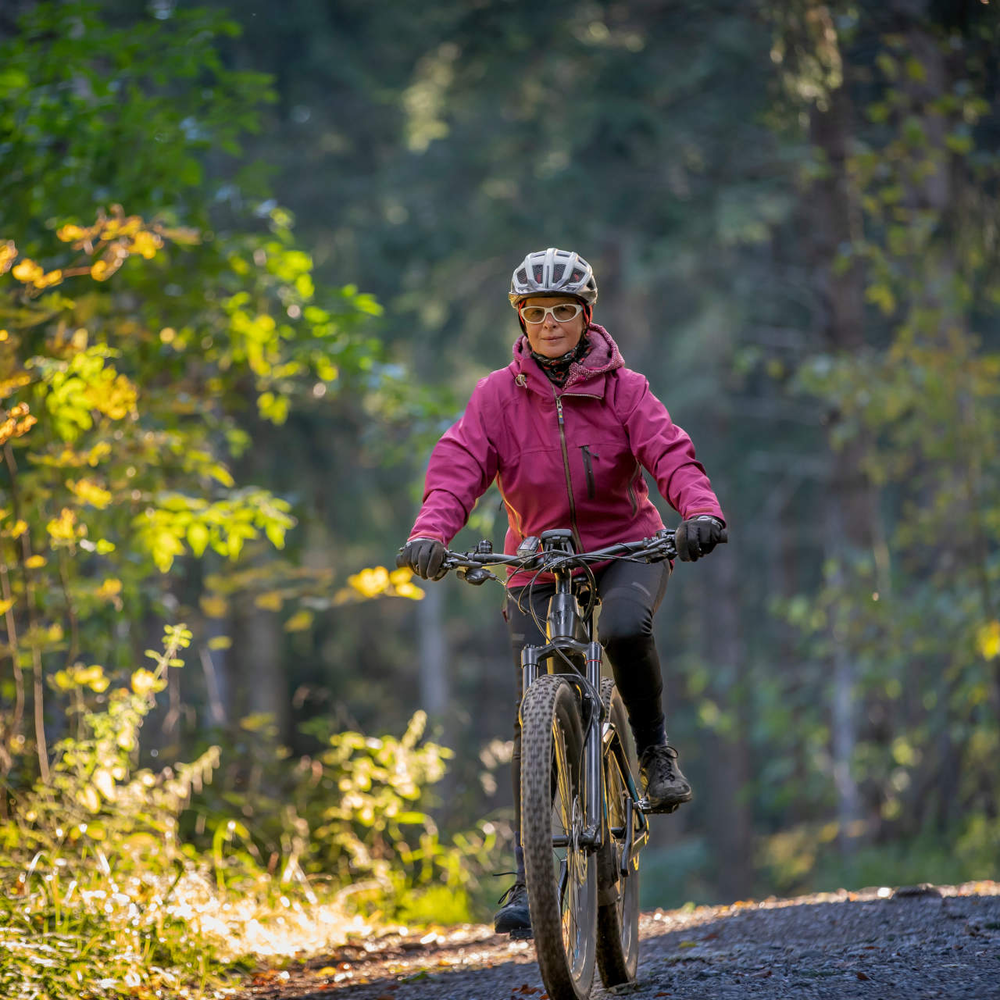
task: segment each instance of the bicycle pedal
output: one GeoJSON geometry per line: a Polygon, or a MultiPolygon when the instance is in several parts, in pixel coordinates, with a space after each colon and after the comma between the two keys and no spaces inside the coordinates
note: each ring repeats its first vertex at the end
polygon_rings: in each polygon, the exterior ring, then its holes
{"type": "Polygon", "coordinates": [[[515,940],[528,940],[533,939],[533,930],[530,928],[518,928],[509,932],[510,939],[515,940]]]}
{"type": "Polygon", "coordinates": [[[679,803],[667,808],[653,809],[650,804],[647,795],[639,800],[638,805],[639,809],[644,813],[648,815],[661,815],[670,814],[676,811],[679,807],[679,803]]]}

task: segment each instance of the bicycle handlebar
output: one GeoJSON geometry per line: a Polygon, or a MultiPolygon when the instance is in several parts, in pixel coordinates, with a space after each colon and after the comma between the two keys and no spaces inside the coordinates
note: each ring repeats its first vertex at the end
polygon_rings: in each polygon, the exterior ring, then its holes
{"type": "MultiPolygon", "coordinates": [[[[619,543],[596,550],[580,553],[554,549],[542,549],[523,555],[474,551],[464,553],[448,550],[442,570],[465,569],[464,580],[477,586],[489,579],[500,580],[486,568],[492,565],[503,565],[524,571],[545,572],[558,568],[583,567],[591,563],[626,557],[649,563],[676,558],[677,554],[673,530],[663,529],[654,536],[633,541],[619,543]]],[[[724,528],[720,542],[727,542],[727,533],[724,528]]]]}

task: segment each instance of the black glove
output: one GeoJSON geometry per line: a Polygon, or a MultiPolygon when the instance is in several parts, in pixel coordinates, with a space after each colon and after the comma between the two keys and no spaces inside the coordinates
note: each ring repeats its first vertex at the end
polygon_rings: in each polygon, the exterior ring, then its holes
{"type": "Polygon", "coordinates": [[[439,540],[426,538],[416,538],[408,541],[400,551],[396,559],[396,567],[401,568],[408,568],[421,578],[435,580],[439,580],[446,575],[447,570],[442,570],[442,565],[446,556],[447,549],[439,540]]]}
{"type": "Polygon", "coordinates": [[[720,520],[710,515],[700,515],[694,518],[683,521],[676,530],[674,538],[678,556],[683,561],[694,561],[712,551],[725,537],[725,528],[720,520]]]}

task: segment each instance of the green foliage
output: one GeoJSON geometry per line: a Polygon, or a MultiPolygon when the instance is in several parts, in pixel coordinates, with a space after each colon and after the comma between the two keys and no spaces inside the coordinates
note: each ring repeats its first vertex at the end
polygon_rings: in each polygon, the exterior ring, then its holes
{"type": "MultiPolygon", "coordinates": [[[[297,815],[309,824],[310,834],[306,870],[331,876],[362,912],[407,920],[445,922],[445,916],[434,910],[448,894],[447,919],[469,921],[469,888],[488,864],[488,856],[497,843],[496,829],[490,822],[445,844],[428,810],[432,802],[427,790],[445,775],[445,761],[452,756],[451,750],[431,742],[419,743],[426,724],[426,713],[417,712],[402,737],[367,738],[358,732],[324,734],[327,748],[299,764],[299,784],[293,795],[297,815]]],[[[315,735],[321,735],[322,725],[318,722],[309,727],[315,735]]]]}
{"type": "Polygon", "coordinates": [[[143,214],[168,206],[174,215],[202,225],[203,188],[206,182],[203,154],[214,151],[238,157],[245,134],[257,127],[259,106],[275,98],[266,74],[228,69],[219,57],[218,42],[239,32],[233,20],[208,9],[177,11],[167,23],[148,15],[121,26],[112,25],[97,2],[75,2],[31,4],[22,17],[19,32],[3,45],[3,74],[0,78],[0,135],[4,136],[3,227],[33,253],[45,246],[43,220],[88,216],[97,206],[116,200],[143,214]]]}
{"type": "MultiPolygon", "coordinates": [[[[149,997],[194,986],[219,988],[225,975],[246,967],[240,951],[256,945],[249,928],[316,922],[322,909],[335,935],[348,926],[347,908],[419,923],[469,920],[468,890],[496,839],[490,826],[445,845],[426,809],[429,787],[443,777],[449,751],[433,743],[420,743],[426,718],[418,712],[402,738],[371,738],[355,732],[329,735],[327,749],[283,772],[292,782],[285,795],[251,821],[207,809],[207,788],[220,764],[220,747],[211,747],[190,764],[176,763],[158,771],[136,767],[140,729],[193,637],[184,625],[166,628],[163,652],[148,650],[152,669],[135,669],[128,687],[112,687],[100,665],[58,673],[52,684],[73,694],[71,721],[77,732],[54,745],[50,779],[20,795],[14,820],[0,828],[0,946],[0,984],[12,1000],[44,994],[60,1000],[100,991],[105,995],[149,997]],[[192,812],[207,835],[190,834],[192,812]]],[[[266,720],[247,720],[248,730],[266,728],[266,720]]],[[[302,946],[302,935],[289,943],[289,952],[302,946]]],[[[243,800],[243,816],[254,813],[243,800]]]]}
{"type": "Polygon", "coordinates": [[[197,874],[197,855],[178,841],[178,820],[193,794],[209,781],[218,762],[218,747],[211,748],[190,764],[179,764],[157,772],[133,767],[140,728],[166,682],[167,672],[183,665],[179,653],[190,644],[191,634],[183,625],[166,627],[163,651],[148,651],[152,669],[139,668],[132,674],[130,686],[111,688],[101,666],[55,675],[54,684],[74,694],[72,720],[78,733],[55,744],[49,782],[40,781],[19,796],[16,819],[0,827],[0,864],[5,872],[0,895],[0,939],[4,957],[0,965],[0,984],[11,999],[42,995],[66,999],[99,991],[115,995],[154,996],[159,989],[178,989],[219,962],[213,948],[170,901],[180,882],[197,874]]]}
{"type": "MultiPolygon", "coordinates": [[[[876,500],[869,523],[846,526],[856,535],[829,558],[816,591],[783,604],[788,618],[807,638],[807,655],[827,661],[837,654],[852,663],[854,696],[867,717],[854,744],[850,766],[866,806],[865,832],[875,838],[899,837],[919,848],[912,865],[890,864],[893,847],[858,847],[850,877],[869,878],[873,863],[886,863],[885,881],[919,874],[919,863],[967,878],[984,872],[982,847],[954,855],[952,866],[937,864],[931,829],[949,829],[964,844],[967,831],[985,829],[998,789],[995,769],[985,762],[999,747],[1000,682],[991,635],[998,616],[1000,489],[997,457],[1000,360],[991,315],[991,290],[1000,280],[992,232],[1000,158],[976,126],[989,105],[982,97],[982,40],[996,37],[995,23],[981,36],[952,34],[948,43],[925,24],[928,64],[917,57],[917,33],[881,36],[875,62],[881,78],[866,112],[872,126],[845,163],[847,196],[860,208],[851,246],[839,250],[838,276],[857,266],[866,301],[875,307],[862,351],[813,354],[800,366],[792,387],[815,398],[834,415],[828,440],[835,451],[850,452],[876,500]],[[945,44],[961,54],[944,66],[945,44]]],[[[801,885],[811,871],[831,871],[814,851],[790,851],[781,886],[801,885]]]]}

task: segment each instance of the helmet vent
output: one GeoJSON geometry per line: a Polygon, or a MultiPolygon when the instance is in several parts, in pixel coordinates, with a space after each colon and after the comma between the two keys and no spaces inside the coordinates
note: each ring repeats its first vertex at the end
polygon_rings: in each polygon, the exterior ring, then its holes
{"type": "Polygon", "coordinates": [[[533,295],[569,295],[578,299],[586,305],[593,306],[597,299],[597,284],[590,264],[576,253],[550,247],[528,254],[513,272],[509,295],[510,303],[516,308],[527,298],[533,295]]]}

